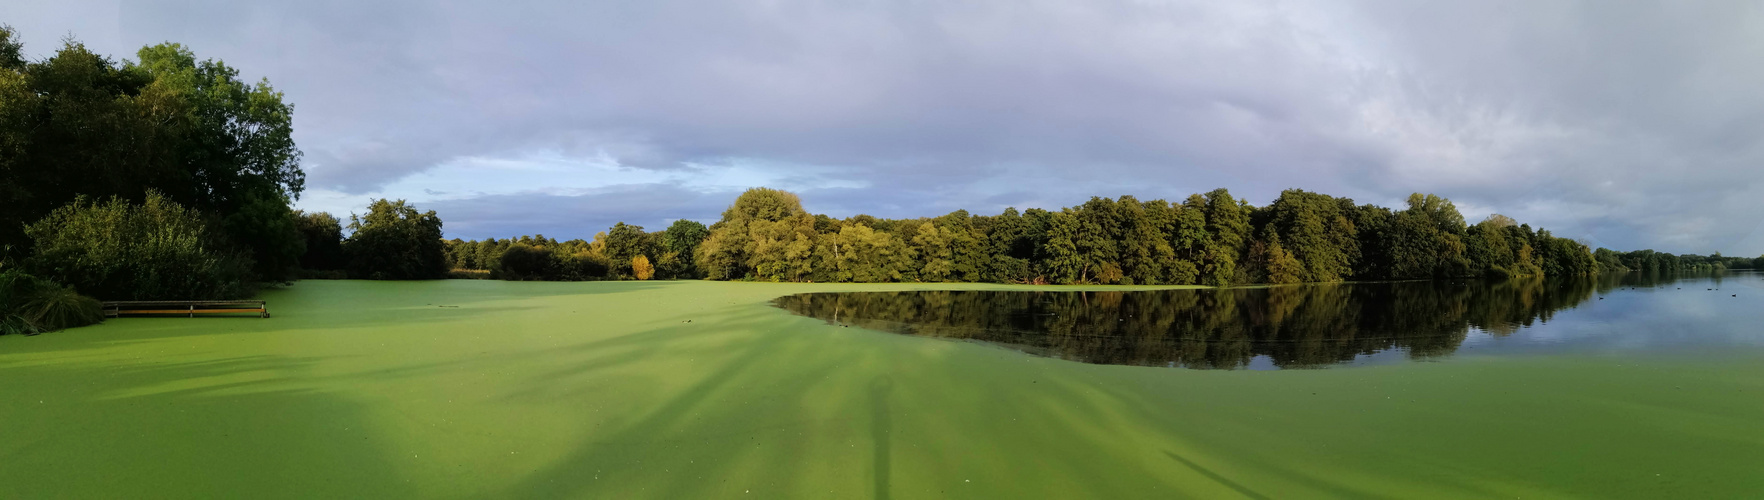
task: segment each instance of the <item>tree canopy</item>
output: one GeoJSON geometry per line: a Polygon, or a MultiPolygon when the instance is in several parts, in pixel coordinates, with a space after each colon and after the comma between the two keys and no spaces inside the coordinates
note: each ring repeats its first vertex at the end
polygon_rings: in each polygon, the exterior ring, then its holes
{"type": "Polygon", "coordinates": [[[695,258],[707,278],[782,281],[989,281],[1034,283],[1199,284],[1216,285],[1343,281],[1351,278],[1398,279],[1500,275],[1582,275],[1600,271],[1587,246],[1496,217],[1471,229],[1450,200],[1431,194],[1413,194],[1406,208],[1398,211],[1302,190],[1288,190],[1267,207],[1256,207],[1221,188],[1181,201],[1096,198],[1058,211],[1008,209],[996,216],[973,215],[963,210],[932,218],[891,220],[859,215],[841,220],[805,212],[796,195],[757,187],[742,194],[713,226],[695,258]]]}
{"type": "Polygon", "coordinates": [[[190,210],[209,238],[210,251],[244,254],[252,272],[238,278],[247,281],[291,278],[305,248],[289,205],[304,189],[305,179],[299,163],[301,155],[292,138],[292,108],[266,79],[251,84],[241,79],[240,71],[214,59],[198,59],[192,51],[174,42],[142,47],[132,60],[112,60],[71,39],[48,58],[27,61],[13,29],[0,26],[0,207],[0,260],[29,258],[35,243],[23,228],[82,198],[140,204],[155,196],[157,205],[171,204],[190,210]]]}
{"type": "Polygon", "coordinates": [[[368,213],[363,216],[352,215],[349,229],[353,232],[342,245],[349,272],[353,276],[372,279],[436,279],[445,277],[449,268],[442,236],[442,222],[434,211],[421,212],[403,200],[378,199],[370,204],[368,213]]]}

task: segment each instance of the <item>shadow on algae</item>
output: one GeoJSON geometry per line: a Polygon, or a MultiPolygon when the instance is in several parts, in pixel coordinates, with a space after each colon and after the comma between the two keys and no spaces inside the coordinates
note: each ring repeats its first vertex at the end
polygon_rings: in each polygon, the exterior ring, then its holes
{"type": "Polygon", "coordinates": [[[1731,396],[1764,381],[1758,369],[1585,358],[1505,360],[1343,370],[1276,372],[1178,371],[1070,363],[993,348],[840,328],[764,305],[772,297],[835,287],[690,282],[649,284],[449,283],[308,283],[266,293],[276,320],[136,320],[25,339],[1,338],[0,497],[295,497],[702,498],[807,496],[875,498],[1073,496],[1108,498],[1191,496],[1267,498],[1411,496],[1425,492],[1458,496],[1649,496],[1672,492],[1718,496],[1763,484],[1744,474],[1760,457],[1757,399],[1731,396]],[[472,391],[483,397],[456,408],[425,400],[472,391]],[[412,441],[463,457],[456,464],[411,451],[412,441]],[[431,427],[443,418],[464,420],[451,427],[431,427]]]}

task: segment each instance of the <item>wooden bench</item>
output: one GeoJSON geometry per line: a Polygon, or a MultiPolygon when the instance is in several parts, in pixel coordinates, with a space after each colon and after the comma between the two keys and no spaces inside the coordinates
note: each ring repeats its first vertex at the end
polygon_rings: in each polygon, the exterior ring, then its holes
{"type": "Polygon", "coordinates": [[[119,317],[125,315],[163,315],[174,314],[192,317],[198,314],[228,314],[251,313],[256,314],[263,318],[270,318],[266,302],[261,300],[242,300],[238,301],[113,301],[103,302],[103,310],[106,317],[119,317]]]}

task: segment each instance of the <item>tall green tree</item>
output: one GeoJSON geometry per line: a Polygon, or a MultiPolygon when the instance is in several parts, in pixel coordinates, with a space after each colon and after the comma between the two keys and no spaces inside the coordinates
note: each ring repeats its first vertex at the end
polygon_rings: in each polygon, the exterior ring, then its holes
{"type": "Polygon", "coordinates": [[[442,236],[442,222],[434,211],[421,212],[404,200],[378,199],[371,203],[365,216],[352,215],[349,227],[352,233],[343,246],[350,274],[358,278],[392,280],[437,279],[445,277],[448,269],[442,236]]]}
{"type": "Polygon", "coordinates": [[[70,40],[53,55],[40,61],[25,61],[13,30],[0,28],[0,207],[0,248],[22,249],[30,243],[20,228],[79,196],[142,202],[150,191],[214,219],[210,229],[224,240],[218,244],[251,253],[262,278],[283,278],[298,256],[296,228],[288,221],[288,206],[304,189],[304,174],[299,166],[300,153],[292,138],[292,109],[266,80],[250,85],[239,80],[239,71],[215,60],[198,60],[187,48],[171,43],[146,47],[137,52],[138,62],[116,62],[70,40]]]}
{"type": "Polygon", "coordinates": [[[262,280],[278,281],[291,279],[300,265],[300,260],[306,249],[306,237],[301,231],[294,211],[290,209],[288,200],[279,195],[264,191],[246,197],[240,206],[221,217],[220,227],[236,245],[241,247],[253,257],[256,277],[262,280]]]}
{"type": "Polygon", "coordinates": [[[1253,242],[1251,253],[1264,274],[1263,278],[1267,283],[1278,284],[1300,283],[1306,279],[1308,271],[1303,263],[1292,253],[1285,249],[1278,234],[1270,234],[1266,242],[1260,241],[1253,242]]]}
{"type": "Polygon", "coordinates": [[[694,257],[699,246],[709,235],[709,230],[704,224],[686,219],[680,219],[673,222],[664,232],[662,238],[662,245],[667,254],[662,260],[663,271],[670,277],[697,277],[698,273],[694,257]]]}
{"type": "Polygon", "coordinates": [[[196,183],[187,192],[191,205],[228,211],[252,202],[252,196],[296,197],[304,190],[305,175],[298,165],[301,155],[292,138],[292,108],[265,78],[252,85],[239,80],[239,71],[215,59],[198,61],[192,52],[179,44],[167,43],[146,47],[137,52],[139,62],[133,66],[152,79],[151,86],[176,97],[185,104],[182,114],[185,136],[179,152],[181,167],[196,183]]]}
{"type": "Polygon", "coordinates": [[[1204,197],[1205,228],[1210,238],[1206,245],[1202,269],[1204,283],[1213,286],[1227,286],[1239,277],[1238,262],[1247,251],[1251,227],[1247,204],[1235,198],[1224,188],[1208,192],[1204,197]]]}
{"type": "Polygon", "coordinates": [[[1283,250],[1290,250],[1291,256],[1304,267],[1299,281],[1324,282],[1340,281],[1353,275],[1353,266],[1359,257],[1358,230],[1350,218],[1354,209],[1353,200],[1335,198],[1325,195],[1293,189],[1284,191],[1268,208],[1270,227],[1279,240],[1268,244],[1284,242],[1283,250]]]}
{"type": "Polygon", "coordinates": [[[1107,198],[1094,197],[1072,212],[1077,224],[1073,242],[1081,265],[1077,282],[1084,283],[1095,281],[1106,283],[1118,283],[1122,276],[1120,265],[1120,246],[1122,227],[1119,203],[1107,198]]]}
{"type": "Polygon", "coordinates": [[[1078,242],[1082,237],[1079,219],[1069,211],[1046,212],[1046,236],[1038,253],[1048,279],[1055,283],[1081,283],[1086,280],[1089,268],[1085,256],[1080,250],[1078,242]]]}
{"type": "MultiPolygon", "coordinates": [[[[305,269],[314,270],[337,270],[344,269],[345,263],[342,248],[343,236],[341,222],[331,214],[323,212],[309,213],[295,211],[294,218],[295,224],[304,241],[304,252],[300,257],[300,266],[305,269]]],[[[470,269],[477,269],[478,267],[461,266],[470,269]]]]}
{"type": "Polygon", "coordinates": [[[1030,235],[1030,222],[1014,208],[1009,208],[993,219],[990,230],[986,232],[982,250],[987,257],[982,267],[981,276],[982,281],[1001,282],[1026,282],[1033,279],[1033,273],[1031,265],[1036,245],[1030,235]]]}
{"type": "Polygon", "coordinates": [[[1414,193],[1408,199],[1408,208],[1395,214],[1385,242],[1388,246],[1387,252],[1391,259],[1391,278],[1457,277],[1470,275],[1470,264],[1464,239],[1466,231],[1464,219],[1449,200],[1430,194],[1414,193]]]}
{"type": "Polygon", "coordinates": [[[0,69],[21,70],[26,62],[23,56],[23,48],[22,43],[18,41],[16,31],[8,25],[0,25],[0,69]]]}
{"type": "Polygon", "coordinates": [[[772,280],[803,280],[810,274],[815,244],[814,218],[802,210],[800,199],[792,193],[766,188],[752,188],[743,193],[710,229],[710,234],[701,244],[695,257],[705,274],[714,279],[758,278],[772,280]]]}
{"type": "Polygon", "coordinates": [[[632,262],[634,258],[641,255],[646,256],[653,253],[651,239],[641,226],[630,225],[620,222],[607,231],[605,254],[612,266],[613,273],[620,276],[632,276],[632,262]]]}

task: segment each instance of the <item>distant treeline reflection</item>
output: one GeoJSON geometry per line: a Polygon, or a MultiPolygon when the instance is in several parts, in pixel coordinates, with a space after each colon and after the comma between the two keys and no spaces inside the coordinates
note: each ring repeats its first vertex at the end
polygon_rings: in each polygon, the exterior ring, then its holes
{"type": "Polygon", "coordinates": [[[1398,349],[1415,359],[1452,354],[1474,328],[1502,337],[1592,298],[1596,289],[1623,285],[1615,280],[1583,279],[1516,279],[1497,282],[1474,281],[1331,284],[1253,288],[1123,291],[942,291],[811,293],[778,298],[775,305],[797,314],[824,319],[831,323],[920,336],[975,340],[1005,345],[1033,354],[1089,363],[1222,369],[1244,368],[1257,356],[1267,356],[1279,368],[1317,367],[1352,361],[1359,355],[1398,349]]]}

